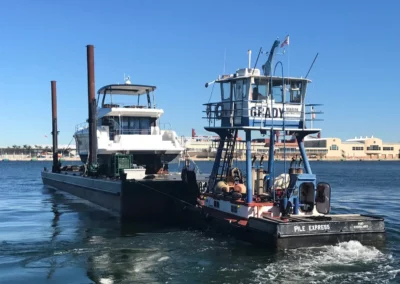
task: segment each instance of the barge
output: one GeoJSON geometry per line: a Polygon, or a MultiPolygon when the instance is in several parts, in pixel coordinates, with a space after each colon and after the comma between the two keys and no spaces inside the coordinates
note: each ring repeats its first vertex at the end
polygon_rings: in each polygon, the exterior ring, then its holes
{"type": "Polygon", "coordinates": [[[62,166],[58,158],[57,100],[55,80],[51,82],[52,106],[53,165],[51,171],[45,168],[41,173],[43,184],[72,194],[108,209],[118,214],[122,219],[137,220],[171,221],[181,214],[181,210],[186,207],[195,205],[199,194],[199,188],[208,180],[208,176],[202,175],[196,176],[195,168],[189,168],[189,159],[185,163],[185,167],[181,173],[168,172],[168,163],[182,154],[183,148],[179,143],[175,130],[160,130],[159,119],[164,110],[156,108],[150,94],[155,91],[155,86],[143,85],[135,85],[127,81],[123,84],[116,84],[108,85],[99,89],[98,95],[103,97],[99,108],[95,95],[94,70],[94,49],[93,45],[87,45],[88,86],[88,123],[82,127],[77,128],[74,136],[83,165],[79,166],[62,166]],[[138,103],[126,105],[114,102],[118,95],[134,96],[138,103]],[[140,105],[140,98],[143,94],[147,98],[144,103],[140,105]],[[106,100],[108,95],[110,101],[106,100]]]}
{"type": "Polygon", "coordinates": [[[219,143],[214,164],[208,183],[206,192],[199,198],[197,207],[190,207],[191,217],[204,229],[211,229],[225,233],[231,233],[247,240],[276,248],[289,248],[325,245],[347,240],[358,240],[363,243],[376,243],[385,240],[385,228],[384,219],[378,216],[370,216],[359,214],[350,214],[340,215],[331,213],[331,185],[325,182],[319,182],[310,165],[304,146],[304,138],[309,135],[319,133],[320,129],[307,127],[308,116],[317,113],[313,108],[318,104],[306,104],[306,92],[311,80],[300,77],[285,77],[283,71],[283,62],[273,62],[274,55],[280,44],[280,40],[275,40],[269,54],[267,62],[262,66],[262,71],[250,65],[250,57],[248,68],[239,69],[233,74],[219,76],[217,80],[207,83],[206,87],[211,84],[219,84],[221,96],[219,101],[205,104],[205,111],[208,124],[205,129],[218,135],[219,143]],[[266,155],[259,157],[251,155],[251,139],[253,134],[269,136],[266,155]],[[284,143],[283,164],[283,172],[277,172],[274,146],[280,137],[284,143]],[[246,161],[244,169],[233,166],[235,149],[245,148],[246,161]],[[294,156],[284,141],[296,141],[300,150],[300,156],[294,156]],[[245,141],[239,141],[238,136],[240,132],[244,132],[245,141]],[[274,75],[277,69],[282,71],[282,76],[274,75]],[[237,143],[245,143],[244,147],[237,147],[237,143]],[[268,167],[264,167],[264,157],[268,167]]]}

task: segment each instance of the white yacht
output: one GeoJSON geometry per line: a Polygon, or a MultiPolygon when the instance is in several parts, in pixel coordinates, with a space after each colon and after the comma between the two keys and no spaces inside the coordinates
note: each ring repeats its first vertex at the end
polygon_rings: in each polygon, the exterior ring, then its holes
{"type": "MultiPolygon", "coordinates": [[[[154,97],[155,86],[139,85],[130,84],[129,77],[124,84],[114,84],[105,86],[99,89],[97,101],[98,106],[97,111],[97,158],[100,164],[107,164],[111,156],[116,153],[127,154],[132,154],[135,163],[146,167],[146,173],[153,174],[167,171],[169,162],[181,155],[184,149],[178,139],[176,132],[171,130],[161,130],[159,121],[164,111],[156,107],[154,97]],[[124,104],[118,100],[124,98],[124,104]]],[[[76,141],[77,151],[85,164],[88,156],[89,142],[89,136],[88,123],[77,125],[74,137],[76,141]]]]}

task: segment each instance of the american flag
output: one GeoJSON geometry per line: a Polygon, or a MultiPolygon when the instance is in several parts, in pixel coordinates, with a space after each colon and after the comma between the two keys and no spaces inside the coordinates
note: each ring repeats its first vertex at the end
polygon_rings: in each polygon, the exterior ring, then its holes
{"type": "Polygon", "coordinates": [[[282,43],[280,47],[282,48],[283,47],[286,45],[289,45],[289,35],[287,35],[285,39],[282,43]]]}

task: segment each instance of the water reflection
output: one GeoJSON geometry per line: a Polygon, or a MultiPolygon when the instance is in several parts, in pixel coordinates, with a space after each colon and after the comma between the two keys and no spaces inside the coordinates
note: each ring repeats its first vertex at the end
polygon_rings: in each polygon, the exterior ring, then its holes
{"type": "Polygon", "coordinates": [[[151,267],[157,265],[168,258],[163,254],[169,251],[163,247],[163,234],[170,234],[180,229],[171,227],[167,228],[158,224],[140,224],[128,222],[123,222],[116,216],[107,211],[101,209],[71,195],[44,186],[43,192],[48,198],[43,202],[50,203],[53,216],[51,223],[52,230],[51,243],[54,248],[54,255],[51,259],[47,279],[51,279],[58,268],[62,268],[57,262],[61,255],[79,259],[81,263],[75,263],[86,268],[86,276],[95,283],[118,283],[124,279],[134,279],[140,281],[149,281],[153,283],[157,281],[151,267]],[[65,222],[74,229],[75,234],[66,236],[66,229],[65,222]],[[68,239],[67,244],[64,239],[68,239]]]}

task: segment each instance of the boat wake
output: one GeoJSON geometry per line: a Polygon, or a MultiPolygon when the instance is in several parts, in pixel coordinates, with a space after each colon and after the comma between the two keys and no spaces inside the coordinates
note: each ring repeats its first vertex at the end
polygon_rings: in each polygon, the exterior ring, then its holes
{"type": "Polygon", "coordinates": [[[252,273],[256,274],[255,283],[265,283],[270,281],[287,282],[312,283],[352,283],[356,282],[365,283],[389,283],[390,279],[394,279],[400,270],[396,270],[393,257],[385,254],[373,247],[364,246],[358,241],[341,242],[334,246],[327,246],[320,248],[308,248],[292,250],[285,252],[283,256],[278,256],[274,262],[266,266],[257,269],[252,273]]]}

